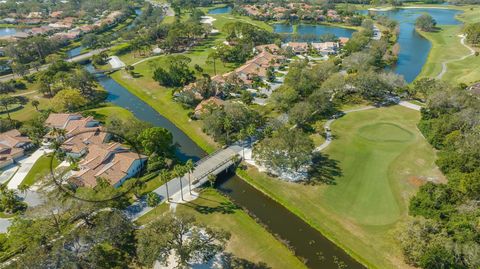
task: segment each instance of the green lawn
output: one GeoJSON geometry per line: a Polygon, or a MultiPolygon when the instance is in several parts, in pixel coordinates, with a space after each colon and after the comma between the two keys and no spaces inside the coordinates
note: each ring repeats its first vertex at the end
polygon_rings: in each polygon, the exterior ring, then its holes
{"type": "MultiPolygon", "coordinates": [[[[8,95],[11,95],[9,96],[22,94],[22,96],[28,98],[28,102],[19,109],[17,109],[10,113],[11,117],[16,120],[23,121],[28,120],[32,118],[38,113],[34,107],[29,103],[33,100],[38,100],[40,103],[39,108],[40,110],[44,109],[48,109],[50,106],[50,99],[43,97],[43,95],[37,91],[38,89],[38,84],[31,84],[27,83],[27,89],[23,90],[18,90],[14,93],[8,95]]],[[[2,113],[0,116],[2,118],[7,118],[7,113],[2,113]]]]}
{"type": "Polygon", "coordinates": [[[94,114],[94,118],[100,121],[104,122],[107,118],[108,116],[112,116],[112,115],[116,116],[125,120],[133,119],[134,115],[128,110],[124,108],[112,104],[108,104],[105,106],[85,111],[88,112],[93,112],[94,114]]]}
{"type": "MultiPolygon", "coordinates": [[[[50,171],[50,164],[52,157],[50,153],[39,158],[28,173],[20,185],[24,185],[29,186],[33,185],[36,181],[47,175],[50,171]]],[[[59,165],[59,161],[55,158],[53,160],[53,167],[57,167],[59,165]]]]}
{"type": "MultiPolygon", "coordinates": [[[[470,51],[460,43],[461,38],[458,35],[462,34],[463,25],[451,25],[447,26],[439,26],[439,31],[435,32],[419,32],[433,44],[427,60],[418,78],[427,77],[435,77],[442,71],[442,62],[460,58],[471,53],[470,51]]],[[[442,78],[443,80],[455,83],[472,83],[480,79],[480,57],[476,56],[471,56],[463,60],[451,62],[447,64],[447,71],[442,78]]],[[[456,17],[463,22],[480,22],[480,7],[476,6],[471,9],[467,7],[461,9],[465,12],[456,17]]]]}
{"type": "Polygon", "coordinates": [[[334,122],[331,127],[335,139],[325,151],[332,162],[323,165],[324,175],[331,175],[335,184],[315,186],[284,182],[270,177],[250,167],[247,172],[239,171],[240,175],[298,215],[338,244],[358,259],[373,268],[409,268],[404,262],[400,249],[395,240],[395,228],[408,217],[407,213],[408,199],[427,178],[444,179],[435,165],[435,152],[415,127],[420,116],[418,112],[398,106],[390,107],[351,113],[334,122]]]}
{"type": "MultiPolygon", "coordinates": [[[[307,268],[286,247],[242,210],[238,208],[226,198],[222,196],[216,191],[212,189],[206,189],[197,200],[191,202],[184,205],[178,205],[176,209],[177,213],[188,213],[193,214],[200,223],[204,223],[214,227],[221,228],[231,233],[231,238],[228,243],[226,251],[232,253],[236,256],[252,262],[264,262],[272,268],[307,268]]],[[[138,220],[139,224],[144,224],[160,216],[168,210],[168,205],[163,204],[138,220]]]]}

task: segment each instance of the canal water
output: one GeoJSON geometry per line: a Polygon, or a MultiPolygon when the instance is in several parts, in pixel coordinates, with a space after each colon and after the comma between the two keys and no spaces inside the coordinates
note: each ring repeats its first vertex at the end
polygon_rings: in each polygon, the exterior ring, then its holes
{"type": "Polygon", "coordinates": [[[12,28],[8,27],[7,28],[1,27],[0,30],[0,37],[9,36],[14,34],[17,33],[17,29],[16,28],[12,28]]]}
{"type": "MultiPolygon", "coordinates": [[[[174,142],[178,144],[179,148],[177,154],[180,159],[185,160],[191,159],[198,160],[207,154],[181,130],[146,103],[131,93],[126,89],[108,76],[104,75],[97,75],[97,80],[99,83],[108,93],[107,101],[131,111],[137,118],[143,121],[148,122],[156,126],[160,126],[165,128],[171,132],[173,136],[174,142]]],[[[95,67],[90,63],[84,66],[88,71],[93,72],[95,67]]]]}
{"type": "MultiPolygon", "coordinates": [[[[344,264],[349,268],[364,268],[344,251],[326,238],[319,232],[282,206],[233,174],[222,176],[222,182],[219,186],[219,190],[229,196],[240,206],[244,208],[257,217],[273,234],[277,234],[283,239],[288,241],[297,255],[305,259],[309,268],[338,268],[338,263],[344,264]]],[[[97,80],[109,93],[107,101],[129,110],[139,119],[167,129],[172,133],[175,141],[180,147],[179,153],[184,161],[189,158],[197,160],[207,154],[185,134],[172,123],[162,116],[155,110],[108,76],[98,75],[97,80]]],[[[91,72],[95,69],[90,63],[84,67],[91,72]]]]}
{"type": "Polygon", "coordinates": [[[457,25],[462,23],[455,19],[455,16],[462,12],[458,10],[434,8],[421,8],[401,9],[402,8],[388,11],[360,11],[364,14],[369,13],[383,15],[399,22],[400,31],[398,39],[398,42],[400,46],[400,52],[398,56],[398,60],[396,65],[392,67],[392,70],[398,74],[403,75],[406,81],[410,83],[419,75],[428,57],[431,47],[431,43],[419,34],[415,29],[415,20],[421,15],[427,13],[431,15],[436,21],[438,25],[457,25]]]}

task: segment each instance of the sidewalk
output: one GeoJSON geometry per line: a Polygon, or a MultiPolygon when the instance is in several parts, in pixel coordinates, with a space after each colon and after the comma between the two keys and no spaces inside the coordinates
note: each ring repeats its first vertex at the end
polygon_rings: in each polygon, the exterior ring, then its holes
{"type": "Polygon", "coordinates": [[[40,149],[36,150],[34,153],[27,157],[23,159],[22,159],[17,162],[20,167],[13,177],[12,177],[7,186],[10,189],[18,189],[18,187],[22,182],[33,166],[38,159],[45,154],[49,153],[53,150],[40,148],[40,149]]]}

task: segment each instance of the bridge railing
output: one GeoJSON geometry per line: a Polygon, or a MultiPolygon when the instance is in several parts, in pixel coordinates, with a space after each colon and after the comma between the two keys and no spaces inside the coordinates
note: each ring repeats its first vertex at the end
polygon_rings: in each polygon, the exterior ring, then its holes
{"type": "Polygon", "coordinates": [[[219,148],[221,149],[218,149],[201,159],[196,162],[195,165],[196,166],[197,166],[210,159],[218,153],[226,149],[222,148],[219,148]]]}
{"type": "Polygon", "coordinates": [[[213,172],[224,165],[229,162],[232,162],[233,165],[233,157],[234,159],[233,155],[231,158],[227,158],[227,159],[221,162],[214,167],[201,174],[200,176],[196,176],[194,181],[193,184],[198,184],[200,181],[211,173],[213,172]]]}

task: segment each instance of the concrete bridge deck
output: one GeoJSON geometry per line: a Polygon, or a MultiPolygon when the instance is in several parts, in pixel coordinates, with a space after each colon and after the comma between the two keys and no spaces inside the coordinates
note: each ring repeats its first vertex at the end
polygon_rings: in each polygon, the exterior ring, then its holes
{"type": "MultiPolygon", "coordinates": [[[[218,150],[195,163],[195,167],[193,172],[190,176],[191,180],[191,189],[199,187],[208,181],[208,175],[212,174],[217,175],[229,168],[234,164],[233,158],[237,155],[241,156],[242,147],[238,145],[232,145],[227,148],[218,150]]],[[[168,189],[170,197],[179,195],[181,188],[184,194],[189,193],[189,178],[187,174],[181,178],[175,178],[162,185],[153,191],[161,197],[161,203],[166,202],[167,196],[166,186],[168,183],[168,189]]],[[[135,220],[144,215],[153,209],[152,207],[148,207],[146,203],[146,197],[142,197],[125,210],[131,219],[135,220]]]]}

